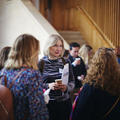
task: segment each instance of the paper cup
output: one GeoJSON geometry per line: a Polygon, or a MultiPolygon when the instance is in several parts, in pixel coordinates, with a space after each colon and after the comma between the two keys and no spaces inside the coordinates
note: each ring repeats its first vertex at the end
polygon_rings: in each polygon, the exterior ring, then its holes
{"type": "Polygon", "coordinates": [[[57,79],[56,78],[55,83],[60,84],[62,84],[62,80],[61,79],[57,79]]]}
{"type": "Polygon", "coordinates": [[[80,60],[80,58],[75,58],[75,60],[80,60]]]}

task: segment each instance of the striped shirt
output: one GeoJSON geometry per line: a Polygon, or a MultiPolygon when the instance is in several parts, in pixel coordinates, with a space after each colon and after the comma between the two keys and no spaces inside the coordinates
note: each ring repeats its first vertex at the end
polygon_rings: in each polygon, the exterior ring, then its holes
{"type": "MultiPolygon", "coordinates": [[[[62,73],[63,67],[64,69],[64,64],[61,58],[55,60],[51,60],[47,57],[45,57],[41,60],[44,60],[44,68],[42,76],[43,83],[45,83],[47,85],[49,83],[55,82],[56,79],[61,79],[62,73]]],[[[63,101],[68,99],[70,98],[69,94],[71,90],[72,91],[74,87],[74,78],[73,74],[72,67],[69,60],[67,59],[65,59],[65,63],[68,63],[69,65],[69,75],[67,88],[68,88],[66,92],[65,92],[60,95],[60,91],[54,91],[56,90],[52,91],[52,89],[50,93],[50,98],[56,100],[60,99],[58,100],[63,101]]],[[[39,64],[39,68],[41,67],[40,65],[40,61],[39,64]]]]}

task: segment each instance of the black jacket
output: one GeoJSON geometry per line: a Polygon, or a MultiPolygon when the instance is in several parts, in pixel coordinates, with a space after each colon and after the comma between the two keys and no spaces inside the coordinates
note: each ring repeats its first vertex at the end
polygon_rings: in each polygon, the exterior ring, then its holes
{"type": "MultiPolygon", "coordinates": [[[[78,88],[82,86],[81,81],[78,80],[77,77],[82,75],[86,76],[87,73],[86,68],[84,62],[81,57],[78,56],[77,58],[80,58],[80,65],[75,66],[73,65],[72,65],[74,77],[75,77],[75,87],[78,88]]],[[[69,60],[71,61],[71,65],[74,61],[74,58],[70,55],[69,56],[69,60]]]]}
{"type": "Polygon", "coordinates": [[[85,84],[83,87],[81,92],[79,93],[78,98],[75,103],[75,105],[73,111],[71,115],[72,119],[70,120],[120,120],[120,99],[117,103],[116,102],[118,100],[118,96],[114,96],[105,91],[101,90],[103,89],[93,87],[92,85],[85,84]],[[107,114],[106,116],[106,113],[113,107],[112,111],[107,114]],[[115,105],[115,107],[112,106],[115,105]],[[116,105],[114,104],[116,103],[116,105]]]}

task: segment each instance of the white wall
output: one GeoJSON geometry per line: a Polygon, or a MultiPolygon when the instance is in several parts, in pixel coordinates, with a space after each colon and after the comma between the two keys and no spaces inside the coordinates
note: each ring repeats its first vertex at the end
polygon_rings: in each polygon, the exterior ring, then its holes
{"type": "MultiPolygon", "coordinates": [[[[58,34],[57,32],[47,21],[37,10],[31,3],[29,0],[9,0],[11,1],[5,0],[0,0],[0,48],[1,48],[5,46],[12,46],[13,43],[17,36],[23,33],[28,33],[33,35],[38,39],[40,40],[41,50],[41,55],[43,55],[42,50],[43,52],[44,45],[47,38],[50,34],[58,34]]],[[[68,48],[68,45],[65,41],[65,48],[68,48]]]]}

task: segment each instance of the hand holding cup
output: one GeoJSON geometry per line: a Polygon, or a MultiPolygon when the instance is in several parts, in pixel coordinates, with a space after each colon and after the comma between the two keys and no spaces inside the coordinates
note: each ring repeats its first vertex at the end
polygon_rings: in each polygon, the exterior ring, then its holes
{"type": "Polygon", "coordinates": [[[63,84],[62,85],[62,80],[61,79],[57,79],[56,81],[55,79],[55,84],[56,82],[57,86],[55,86],[63,92],[65,92],[67,90],[67,86],[63,84]]]}
{"type": "Polygon", "coordinates": [[[80,64],[80,58],[76,58],[74,62],[76,65],[80,64]]]}

